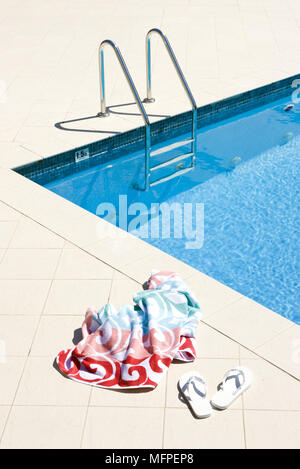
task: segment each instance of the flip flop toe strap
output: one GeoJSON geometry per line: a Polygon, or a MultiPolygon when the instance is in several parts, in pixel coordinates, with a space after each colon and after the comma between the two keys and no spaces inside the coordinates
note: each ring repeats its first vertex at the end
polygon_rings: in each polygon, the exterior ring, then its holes
{"type": "Polygon", "coordinates": [[[222,382],[221,387],[223,390],[225,386],[225,383],[230,379],[235,379],[236,390],[232,394],[236,394],[244,383],[246,379],[245,375],[243,371],[238,369],[231,369],[226,372],[226,373],[222,382]]]}
{"type": "Polygon", "coordinates": [[[182,388],[182,390],[188,400],[192,400],[190,395],[191,391],[191,387],[197,395],[198,395],[202,398],[205,398],[207,393],[207,386],[205,381],[199,377],[197,376],[191,376],[182,388]],[[199,386],[199,384],[201,385],[203,386],[199,386]]]}

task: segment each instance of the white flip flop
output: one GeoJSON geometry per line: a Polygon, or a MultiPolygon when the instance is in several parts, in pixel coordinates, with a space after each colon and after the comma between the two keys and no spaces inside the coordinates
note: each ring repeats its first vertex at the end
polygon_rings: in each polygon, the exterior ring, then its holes
{"type": "Polygon", "coordinates": [[[178,387],[181,393],[194,415],[198,418],[205,418],[211,415],[212,409],[209,401],[207,398],[207,385],[205,381],[197,371],[192,371],[187,373],[183,374],[178,382],[178,387]]]}
{"type": "Polygon", "coordinates": [[[241,394],[249,388],[253,380],[252,374],[250,370],[243,366],[236,366],[238,367],[228,370],[225,374],[222,383],[219,384],[218,390],[211,400],[212,407],[223,410],[228,408],[241,394]]]}

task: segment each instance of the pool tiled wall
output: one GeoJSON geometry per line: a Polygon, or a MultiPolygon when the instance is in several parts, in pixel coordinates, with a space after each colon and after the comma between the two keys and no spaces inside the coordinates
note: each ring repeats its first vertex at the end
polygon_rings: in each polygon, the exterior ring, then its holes
{"type": "MultiPolygon", "coordinates": [[[[78,147],[65,152],[18,167],[13,169],[18,173],[42,185],[46,184],[55,179],[63,178],[70,175],[116,159],[121,156],[144,149],[145,143],[145,127],[144,126],[112,136],[87,145],[78,147]],[[75,162],[75,153],[81,150],[88,150],[90,157],[80,162],[75,162]]],[[[300,73],[282,80],[203,106],[197,109],[197,127],[199,128],[247,111],[275,100],[292,94],[293,89],[291,85],[295,79],[300,79],[300,73]]],[[[187,111],[151,124],[151,141],[152,145],[160,143],[166,139],[170,139],[191,130],[192,112],[187,111]]]]}

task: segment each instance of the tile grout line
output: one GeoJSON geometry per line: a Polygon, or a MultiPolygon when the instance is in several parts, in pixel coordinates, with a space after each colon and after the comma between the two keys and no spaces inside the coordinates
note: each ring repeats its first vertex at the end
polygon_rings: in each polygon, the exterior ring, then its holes
{"type": "MultiPolygon", "coordinates": [[[[25,358],[23,366],[21,372],[20,377],[18,381],[16,391],[13,398],[11,405],[9,405],[9,410],[6,417],[2,432],[0,434],[0,447],[1,445],[2,439],[10,416],[14,400],[22,377],[26,366],[27,360],[27,358],[25,358]]],[[[10,245],[19,225],[19,220],[15,220],[16,224],[15,228],[11,236],[11,237],[2,257],[1,258],[1,262],[3,261],[8,251],[10,245]]]]}
{"type": "MultiPolygon", "coordinates": [[[[252,350],[248,347],[242,344],[237,340],[233,338],[209,324],[202,320],[201,319],[202,322],[212,329],[236,343],[244,348],[248,351],[254,354],[259,358],[262,359],[273,366],[285,373],[296,380],[296,381],[300,381],[300,379],[298,378],[288,371],[282,368],[278,365],[261,355],[255,350],[252,350]]],[[[287,330],[290,328],[286,329],[287,330]]]]}
{"type": "MultiPolygon", "coordinates": [[[[18,146],[26,151],[27,151],[37,156],[38,156],[39,159],[43,159],[43,156],[34,151],[30,149],[25,147],[26,143],[18,143],[18,146]]],[[[33,160],[36,161],[38,160],[33,160]]]]}
{"type": "MultiPolygon", "coordinates": [[[[226,309],[230,306],[234,305],[237,302],[242,300],[244,296],[240,295],[241,296],[233,300],[226,304],[226,306],[222,306],[213,312],[208,315],[207,316],[206,318],[208,319],[214,316],[218,313],[222,312],[222,310],[226,309]]],[[[200,321],[204,322],[203,320],[200,321]]],[[[209,325],[208,323],[205,324],[209,325]]],[[[187,281],[189,280],[187,279],[186,279],[187,281]]],[[[200,270],[199,272],[201,273],[200,270]]],[[[249,297],[244,297],[247,298],[249,297]]]]}
{"type": "Polygon", "coordinates": [[[15,234],[19,226],[19,224],[20,220],[12,220],[16,225],[10,238],[6,248],[4,248],[4,252],[1,258],[1,263],[3,262],[6,256],[11,244],[15,234]]]}
{"type": "MultiPolygon", "coordinates": [[[[86,408],[88,405],[81,405],[51,404],[14,404],[14,407],[40,407],[63,408],[86,408]]],[[[123,408],[134,409],[163,409],[163,407],[153,406],[147,406],[119,405],[111,405],[107,406],[103,405],[89,405],[89,408],[101,408],[105,409],[110,408],[115,408],[119,409],[123,408]]],[[[250,412],[267,412],[290,413],[300,413],[300,409],[275,409],[271,408],[266,409],[258,408],[245,408],[245,411],[250,412]]],[[[187,410],[183,407],[171,405],[166,407],[169,409],[176,409],[181,411],[185,411],[187,410]]],[[[226,410],[228,412],[241,412],[243,408],[231,408],[226,410]]],[[[10,407],[10,404],[0,404],[0,408],[5,407],[10,407]]]]}
{"type": "MultiPolygon", "coordinates": [[[[62,248],[58,247],[27,247],[11,247],[8,249],[15,250],[19,250],[17,251],[26,250],[39,250],[43,249],[52,250],[58,250],[62,248]]],[[[6,248],[1,248],[4,249],[6,248]]]]}
{"type": "Polygon", "coordinates": [[[118,279],[115,279],[115,271],[114,269],[112,275],[111,280],[110,287],[108,295],[107,301],[109,304],[111,297],[112,289],[114,281],[118,279]]]}
{"type": "MultiPolygon", "coordinates": [[[[274,409],[248,408],[250,409],[245,408],[246,411],[249,412],[282,412],[287,413],[285,412],[292,413],[296,412],[300,414],[300,409],[296,409],[292,410],[293,409],[274,409]]],[[[242,410],[242,408],[231,408],[227,409],[227,412],[241,412],[242,410]]],[[[166,408],[171,409],[176,409],[182,411],[184,411],[187,410],[183,407],[177,407],[173,405],[174,406],[169,406],[166,408]]],[[[101,406],[94,406],[97,407],[103,407],[101,406]]],[[[151,408],[155,408],[153,407],[148,407],[151,408]]]]}
{"type": "MultiPolygon", "coordinates": [[[[12,400],[9,411],[6,418],[2,433],[0,435],[0,446],[2,441],[12,410],[14,405],[14,404],[20,385],[22,379],[24,375],[25,370],[30,354],[36,335],[40,324],[44,309],[45,309],[49,296],[53,281],[53,277],[50,283],[46,297],[40,314],[39,317],[32,339],[27,355],[25,358],[24,365],[17,384],[13,399],[12,400]]],[[[54,271],[53,276],[54,277],[58,267],[62,254],[63,250],[62,246],[60,255],[58,258],[56,267],[54,271]]]]}
{"type": "MultiPolygon", "coordinates": [[[[49,277],[38,278],[32,277],[8,277],[6,278],[0,278],[0,281],[48,281],[53,279],[49,277]]],[[[87,278],[65,278],[67,277],[61,278],[57,277],[52,280],[67,281],[107,281],[112,279],[108,277],[101,278],[97,277],[87,278]]],[[[60,251],[60,247],[55,250],[60,251]]],[[[44,249],[48,250],[48,247],[44,249]]],[[[134,281],[136,280],[132,279],[130,279],[134,281]]],[[[138,283],[140,282],[135,282],[138,283]]]]}
{"type": "MultiPolygon", "coordinates": [[[[83,424],[79,447],[82,449],[83,445],[84,436],[87,422],[88,414],[90,406],[93,389],[92,385],[90,389],[89,397],[86,409],[85,416],[83,424]]],[[[110,287],[110,288],[107,299],[107,302],[111,301],[110,300],[111,293],[115,275],[115,271],[114,270],[111,278],[110,287]]]]}
{"type": "MultiPolygon", "coordinates": [[[[49,231],[62,239],[66,242],[73,244],[75,248],[77,248],[86,253],[90,256],[94,258],[125,276],[141,284],[141,282],[132,277],[123,271],[122,268],[117,268],[113,266],[108,262],[103,260],[94,254],[90,253],[87,249],[95,244],[90,245],[85,248],[70,240],[53,230],[53,229],[48,227],[44,224],[36,220],[30,216],[14,207],[6,202],[2,200],[0,201],[15,211],[16,211],[25,217],[31,220],[49,231]]],[[[149,255],[136,259],[137,262],[147,257],[149,255]]],[[[124,264],[124,268],[130,264],[124,264]]],[[[25,248],[18,248],[21,249],[27,249],[25,248]]],[[[58,248],[51,248],[54,249],[60,249],[58,248]]],[[[177,260],[176,258],[173,259],[177,260]]],[[[4,254],[3,257],[4,259],[4,254]]]]}
{"type": "Polygon", "coordinates": [[[80,441],[79,448],[82,449],[84,436],[87,422],[89,408],[90,408],[91,397],[92,395],[93,387],[91,387],[89,394],[88,402],[87,403],[85,415],[82,429],[80,441]]]}
{"type": "Polygon", "coordinates": [[[168,383],[168,379],[169,369],[170,369],[169,367],[166,374],[165,397],[163,411],[163,424],[162,441],[162,449],[164,449],[165,439],[165,426],[167,402],[167,397],[168,383]]]}
{"type": "MultiPolygon", "coordinates": [[[[245,420],[245,409],[244,394],[242,394],[242,412],[243,428],[244,444],[244,448],[247,449],[246,431],[245,420]]],[[[239,345],[239,366],[241,366],[241,345],[239,345]]]]}
{"type": "Polygon", "coordinates": [[[276,333],[272,338],[267,340],[256,347],[255,350],[268,344],[268,343],[272,341],[278,337],[285,332],[286,332],[298,324],[293,323],[295,324],[292,324],[288,327],[287,328],[282,330],[282,331],[276,333]]]}

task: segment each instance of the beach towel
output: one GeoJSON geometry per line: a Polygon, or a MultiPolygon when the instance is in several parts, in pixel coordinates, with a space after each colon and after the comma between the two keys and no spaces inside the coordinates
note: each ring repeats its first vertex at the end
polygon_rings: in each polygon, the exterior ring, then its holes
{"type": "Polygon", "coordinates": [[[57,364],[60,370],[71,379],[94,386],[114,389],[155,388],[166,372],[173,359],[189,362],[196,358],[195,337],[195,331],[201,316],[201,311],[197,300],[178,274],[171,272],[153,271],[149,279],[144,285],[145,290],[134,295],[133,299],[134,305],[124,305],[117,311],[111,304],[107,304],[98,311],[94,308],[88,308],[82,327],[82,334],[83,338],[74,348],[61,351],[57,357],[57,364]]]}

